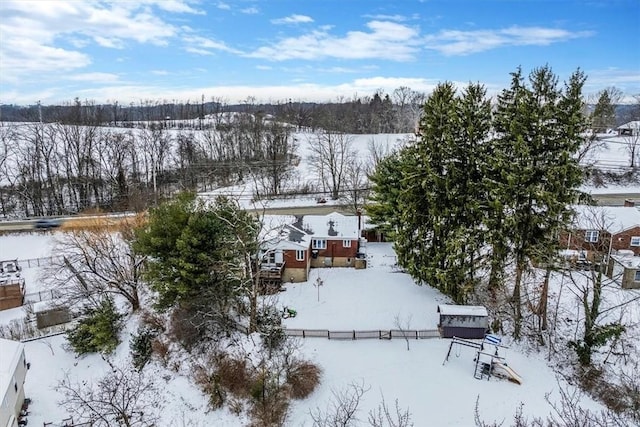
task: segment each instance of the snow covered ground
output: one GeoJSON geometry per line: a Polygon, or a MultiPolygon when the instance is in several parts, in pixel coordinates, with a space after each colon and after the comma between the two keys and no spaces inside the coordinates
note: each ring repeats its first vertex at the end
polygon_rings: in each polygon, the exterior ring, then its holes
{"type": "MultiPolygon", "coordinates": [[[[287,426],[311,426],[310,410],[325,407],[335,391],[344,390],[351,383],[361,384],[368,390],[362,398],[359,416],[365,421],[369,410],[376,408],[383,398],[391,405],[397,398],[401,408],[409,408],[416,426],[473,426],[474,408],[479,397],[481,416],[488,421],[507,419],[508,423],[522,401],[524,414],[543,416],[551,410],[545,401],[545,393],[551,393],[551,400],[558,397],[556,375],[539,354],[530,354],[515,345],[502,352],[508,363],[523,379],[522,386],[492,377],[490,381],[473,379],[475,350],[466,347],[454,348],[448,362],[443,364],[451,341],[443,339],[412,340],[409,352],[403,339],[384,340],[335,341],[319,338],[308,338],[300,342],[302,353],[322,367],[323,373],[320,386],[308,399],[293,402],[287,426]]],[[[437,323],[436,306],[449,300],[432,289],[415,285],[410,277],[394,268],[395,258],[390,244],[370,244],[368,248],[368,269],[362,270],[341,268],[314,270],[309,282],[285,285],[287,290],[278,295],[279,303],[297,309],[298,315],[285,321],[287,327],[315,329],[393,329],[395,316],[409,321],[412,329],[434,329],[437,323]],[[322,279],[319,297],[315,284],[317,276],[322,279]]],[[[52,389],[65,374],[83,380],[95,379],[109,368],[97,354],[79,358],[66,350],[63,335],[26,343],[26,355],[31,364],[25,386],[27,396],[31,398],[29,425],[41,426],[43,422],[58,422],[68,416],[58,404],[60,396],[52,389]]],[[[206,400],[188,378],[155,363],[147,367],[167,399],[160,426],[236,426],[244,423],[226,410],[207,411],[206,400]]],[[[11,257],[20,259],[51,255],[55,233],[0,235],[0,259],[11,257]]],[[[28,293],[40,288],[38,270],[25,268],[28,293]]],[[[25,314],[21,308],[0,312],[0,323],[25,314]]],[[[129,347],[126,339],[113,356],[115,360],[128,358],[129,347]]],[[[582,404],[588,408],[600,408],[599,404],[587,399],[582,404]]],[[[127,326],[130,332],[135,329],[131,321],[127,326]]]]}

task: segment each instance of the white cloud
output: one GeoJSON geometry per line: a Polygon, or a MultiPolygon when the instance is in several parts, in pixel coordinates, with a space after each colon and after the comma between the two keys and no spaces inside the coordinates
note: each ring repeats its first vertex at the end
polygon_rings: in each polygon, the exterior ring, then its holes
{"type": "Polygon", "coordinates": [[[304,15],[293,14],[284,18],[270,20],[272,21],[270,22],[277,25],[282,24],[292,24],[307,23],[311,23],[315,21],[311,17],[304,15]]]}
{"type": "Polygon", "coordinates": [[[407,20],[407,17],[403,15],[397,15],[399,14],[393,15],[378,14],[376,15],[364,15],[365,18],[370,19],[377,20],[392,21],[399,22],[403,22],[407,20]]]}
{"type": "Polygon", "coordinates": [[[257,14],[259,13],[259,9],[256,7],[250,7],[242,9],[239,11],[244,14],[257,14]]]}
{"type": "Polygon", "coordinates": [[[169,39],[177,35],[178,29],[154,14],[153,6],[177,13],[198,13],[187,2],[178,0],[151,0],[112,2],[65,1],[4,0],[0,2],[0,16],[4,16],[0,24],[0,61],[2,65],[2,81],[8,81],[32,78],[40,72],[73,70],[84,67],[91,63],[90,57],[81,50],[91,42],[105,48],[123,48],[130,42],[166,45],[169,39]],[[65,39],[72,48],[60,45],[65,39]]]}
{"type": "Polygon", "coordinates": [[[223,42],[216,41],[205,37],[197,36],[188,36],[183,38],[183,40],[187,45],[186,50],[189,52],[204,55],[211,55],[214,53],[210,50],[223,51],[238,54],[242,52],[229,47],[223,42]]]}
{"type": "MultiPolygon", "coordinates": [[[[428,79],[393,77],[375,77],[368,79],[357,79],[347,82],[333,85],[311,84],[307,82],[300,82],[292,84],[267,86],[252,86],[246,85],[201,87],[185,89],[168,89],[162,86],[139,84],[117,84],[99,87],[74,92],[74,96],[78,96],[83,99],[90,99],[100,103],[109,100],[116,100],[122,104],[126,104],[144,99],[173,99],[184,102],[191,100],[200,100],[203,93],[206,99],[213,96],[224,99],[230,103],[239,103],[249,98],[255,98],[257,102],[274,102],[290,99],[298,101],[317,102],[326,102],[344,98],[345,94],[358,94],[358,96],[372,96],[376,91],[381,90],[391,94],[398,86],[408,86],[417,91],[430,92],[436,85],[438,81],[428,79]]],[[[8,97],[3,97],[3,101],[24,104],[32,103],[34,99],[40,99],[46,104],[53,104],[68,101],[70,96],[66,93],[54,92],[47,93],[39,92],[14,94],[8,97]]]]}
{"type": "Polygon", "coordinates": [[[225,10],[230,10],[231,8],[232,7],[228,4],[223,2],[218,2],[216,6],[218,9],[225,10]]]}
{"type": "Polygon", "coordinates": [[[415,28],[388,21],[372,21],[367,24],[369,32],[355,31],[350,31],[343,37],[335,36],[329,33],[330,28],[318,29],[298,37],[285,38],[271,45],[261,47],[247,56],[278,61],[296,59],[316,60],[326,58],[357,59],[381,59],[397,61],[411,61],[415,56],[419,42],[419,31],[415,28]]]}
{"type": "Polygon", "coordinates": [[[541,27],[524,27],[512,26],[512,27],[496,30],[475,30],[471,31],[451,30],[443,30],[436,34],[429,35],[424,38],[426,48],[437,51],[447,56],[466,55],[506,46],[520,46],[531,45],[544,46],[577,38],[582,38],[592,36],[593,32],[585,31],[572,32],[567,30],[541,27]]]}

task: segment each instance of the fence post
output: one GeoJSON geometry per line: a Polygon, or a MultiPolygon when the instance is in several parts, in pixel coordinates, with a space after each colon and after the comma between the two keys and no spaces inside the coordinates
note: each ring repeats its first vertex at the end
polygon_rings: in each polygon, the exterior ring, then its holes
{"type": "Polygon", "coordinates": [[[302,337],[305,338],[306,338],[305,335],[305,331],[303,328],[302,333],[302,337]]]}
{"type": "Polygon", "coordinates": [[[331,331],[327,330],[327,338],[330,339],[330,332],[331,331]]]}
{"type": "Polygon", "coordinates": [[[353,332],[353,340],[356,340],[356,333],[354,329],[353,332]]]}

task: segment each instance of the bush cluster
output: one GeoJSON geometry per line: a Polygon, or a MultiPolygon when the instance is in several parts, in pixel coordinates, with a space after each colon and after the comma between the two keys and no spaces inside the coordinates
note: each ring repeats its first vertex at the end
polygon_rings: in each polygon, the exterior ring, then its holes
{"type": "Polygon", "coordinates": [[[122,328],[122,323],[123,315],[118,312],[112,299],[106,297],[98,306],[85,309],[82,318],[75,327],[68,332],[66,337],[73,350],[79,355],[98,352],[107,354],[112,352],[120,342],[119,333],[122,328]]]}

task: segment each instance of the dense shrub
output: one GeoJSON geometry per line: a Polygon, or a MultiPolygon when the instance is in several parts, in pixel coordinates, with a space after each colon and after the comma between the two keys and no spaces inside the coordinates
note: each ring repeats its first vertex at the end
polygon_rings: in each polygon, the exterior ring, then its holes
{"type": "Polygon", "coordinates": [[[135,369],[139,371],[143,368],[150,359],[153,352],[152,342],[156,335],[156,332],[144,327],[143,328],[139,328],[137,334],[132,334],[130,345],[130,351],[135,369]]]}
{"type": "Polygon", "coordinates": [[[225,402],[227,393],[220,383],[220,379],[216,372],[208,366],[196,366],[193,371],[193,377],[194,383],[209,397],[209,404],[212,409],[218,409],[222,407],[225,402]]]}
{"type": "Polygon", "coordinates": [[[179,307],[172,312],[170,322],[170,335],[174,337],[185,349],[190,350],[198,343],[204,339],[206,334],[205,320],[200,317],[198,313],[186,308],[179,307]]]}
{"type": "Polygon", "coordinates": [[[97,308],[89,308],[84,311],[83,317],[75,327],[67,333],[67,340],[75,352],[80,355],[93,352],[108,353],[112,352],[120,342],[119,337],[119,333],[122,327],[122,316],[117,310],[112,299],[106,297],[97,308]]]}
{"type": "Polygon", "coordinates": [[[286,419],[290,402],[287,388],[280,385],[277,378],[269,373],[265,372],[255,378],[251,388],[252,406],[250,411],[251,419],[250,427],[259,427],[282,426],[286,419]]]}
{"type": "Polygon", "coordinates": [[[239,397],[245,397],[249,395],[251,386],[251,374],[248,370],[246,361],[232,358],[230,357],[224,357],[218,362],[217,373],[219,379],[220,385],[230,392],[232,394],[239,397]]]}
{"type": "Polygon", "coordinates": [[[320,382],[321,370],[317,365],[307,361],[296,361],[291,365],[287,374],[286,381],[290,388],[290,394],[293,399],[303,399],[309,396],[314,390],[320,382]]]}
{"type": "Polygon", "coordinates": [[[259,310],[257,317],[257,328],[262,337],[263,346],[269,351],[270,356],[271,352],[280,348],[286,340],[286,336],[282,328],[282,315],[274,306],[265,306],[259,310]]]}

